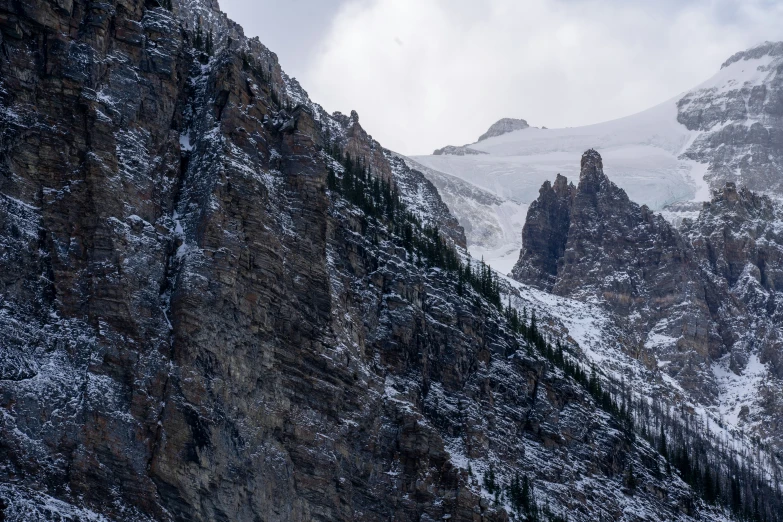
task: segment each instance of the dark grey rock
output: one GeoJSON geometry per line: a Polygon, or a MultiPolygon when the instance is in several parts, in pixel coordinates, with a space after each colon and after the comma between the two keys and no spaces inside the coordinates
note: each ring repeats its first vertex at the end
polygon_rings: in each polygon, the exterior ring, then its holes
{"type": "Polygon", "coordinates": [[[426,214],[460,241],[459,229],[429,186],[412,171],[400,170],[358,122],[358,116],[328,115],[280,68],[276,56],[217,10],[217,1],[173,0],[171,10],[143,0],[2,2],[0,10],[0,320],[0,512],[6,520],[224,521],[385,520],[509,520],[504,507],[491,504],[466,465],[482,475],[492,462],[504,483],[517,471],[528,473],[539,496],[578,522],[622,515],[628,503],[620,494],[623,468],[632,461],[649,491],[667,491],[667,498],[640,490],[634,505],[663,519],[717,518],[708,506],[693,507],[695,494],[678,479],[659,474],[659,459],[649,444],[626,437],[616,419],[598,408],[588,392],[530,351],[498,312],[469,288],[458,294],[454,275],[411,260],[390,227],[382,227],[327,189],[327,173],[339,166],[325,151],[335,147],[399,189],[408,202],[427,194],[426,214]]]}
{"type": "Polygon", "coordinates": [[[520,253],[520,258],[511,273],[512,277],[546,290],[551,291],[557,279],[558,264],[564,256],[571,220],[571,216],[576,190],[573,183],[569,184],[566,178],[558,174],[553,187],[547,180],[541,188],[538,199],[531,204],[522,232],[523,248],[520,253]]]}
{"type": "Polygon", "coordinates": [[[709,164],[709,170],[705,178],[713,190],[718,190],[728,182],[760,192],[783,195],[783,93],[783,76],[779,72],[783,63],[783,42],[767,43],[736,54],[724,63],[722,67],[756,67],[766,77],[762,83],[727,86],[721,89],[711,88],[692,90],[678,102],[678,121],[691,130],[703,131],[681,157],[709,164]],[[759,65],[749,61],[767,58],[767,65],[759,65]]]}
{"type": "MultiPolygon", "coordinates": [[[[782,213],[770,199],[728,182],[702,210],[697,220],[685,220],[680,232],[661,217],[629,201],[628,196],[605,176],[600,156],[593,150],[584,153],[579,184],[575,191],[567,190],[565,180],[559,176],[554,188],[545,182],[538,200],[531,205],[523,234],[523,249],[512,274],[515,279],[559,295],[602,304],[623,335],[623,347],[653,370],[662,369],[701,404],[714,404],[718,399],[712,364],[725,356],[730,357],[732,371],[741,374],[754,354],[770,366],[774,378],[779,379],[783,351],[780,304],[783,300],[780,285],[783,264],[782,213]]],[[[783,440],[777,430],[768,428],[769,422],[776,426],[780,424],[780,394],[772,391],[754,418],[761,436],[780,444],[783,440]]]]}

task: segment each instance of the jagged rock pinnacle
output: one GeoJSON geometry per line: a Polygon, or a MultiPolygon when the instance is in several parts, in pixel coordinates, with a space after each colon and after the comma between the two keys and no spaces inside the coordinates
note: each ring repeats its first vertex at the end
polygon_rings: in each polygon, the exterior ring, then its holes
{"type": "Polygon", "coordinates": [[[553,186],[554,192],[561,195],[564,191],[568,190],[568,179],[564,176],[558,173],[556,177],[555,182],[553,186]]]}
{"type": "MultiPolygon", "coordinates": [[[[599,153],[595,149],[590,149],[583,154],[581,161],[581,167],[579,183],[579,191],[584,194],[595,194],[601,191],[610,182],[604,173],[602,159],[599,153]]],[[[615,190],[622,190],[614,186],[611,187],[615,190]]]]}
{"type": "Polygon", "coordinates": [[[603,167],[601,155],[594,149],[588,149],[583,155],[581,161],[581,175],[583,176],[587,173],[595,172],[599,170],[603,172],[603,167]]]}
{"type": "Polygon", "coordinates": [[[559,259],[563,256],[568,235],[571,211],[576,193],[576,189],[573,184],[569,184],[566,177],[558,173],[553,186],[547,179],[539,190],[539,198],[531,204],[522,233],[523,248],[519,260],[512,271],[512,277],[546,289],[550,291],[556,280],[559,259]]]}

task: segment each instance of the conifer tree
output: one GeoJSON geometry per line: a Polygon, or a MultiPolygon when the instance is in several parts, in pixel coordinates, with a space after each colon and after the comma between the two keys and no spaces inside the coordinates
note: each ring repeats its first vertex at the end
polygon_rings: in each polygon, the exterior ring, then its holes
{"type": "Polygon", "coordinates": [[[637,478],[634,472],[633,463],[631,462],[627,471],[625,479],[625,484],[628,489],[632,494],[636,490],[637,484],[637,478]]]}
{"type": "Polygon", "coordinates": [[[660,425],[660,431],[658,445],[658,452],[666,459],[668,459],[668,452],[665,432],[664,431],[663,422],[660,425]]]}
{"type": "Polygon", "coordinates": [[[704,499],[710,503],[714,503],[716,499],[714,486],[712,478],[709,470],[709,466],[706,466],[704,471],[703,482],[704,499]]]}
{"type": "Polygon", "coordinates": [[[333,169],[329,167],[327,174],[327,187],[331,190],[337,190],[339,185],[338,186],[336,175],[333,169]]]}
{"type": "Polygon", "coordinates": [[[203,38],[201,26],[200,25],[197,27],[196,38],[195,36],[194,46],[197,50],[201,51],[203,47],[203,38]]]}
{"type": "Polygon", "coordinates": [[[491,462],[488,471],[484,477],[484,485],[487,490],[490,494],[494,494],[497,490],[497,486],[493,463],[492,465],[491,462]]]}

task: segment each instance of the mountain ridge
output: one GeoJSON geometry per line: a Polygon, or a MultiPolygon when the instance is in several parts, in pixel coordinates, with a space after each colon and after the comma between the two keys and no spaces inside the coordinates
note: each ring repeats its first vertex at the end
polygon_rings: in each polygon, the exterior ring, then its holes
{"type": "MultiPolygon", "coordinates": [[[[500,136],[507,133],[526,129],[530,127],[525,119],[506,118],[502,118],[491,125],[487,131],[478,138],[477,143],[493,137],[500,136]]],[[[470,148],[470,144],[461,146],[447,146],[434,150],[433,155],[474,155],[483,154],[484,152],[470,148]]]]}
{"type": "Polygon", "coordinates": [[[700,203],[710,199],[711,191],[721,189],[727,182],[778,198],[783,197],[783,180],[780,175],[783,152],[780,148],[782,128],[778,101],[782,88],[780,43],[768,42],[732,55],[714,76],[692,89],[648,110],[619,119],[582,127],[546,130],[531,128],[469,145],[462,155],[414,156],[413,160],[434,170],[459,177],[499,196],[528,204],[536,199],[540,185],[557,172],[573,179],[578,175],[579,158],[584,150],[595,147],[607,160],[607,174],[636,201],[664,214],[677,224],[685,217],[693,216],[700,203]],[[463,155],[472,151],[481,155],[463,155]]]}
{"type": "Polygon", "coordinates": [[[0,289],[0,517],[10,521],[77,520],[145,521],[431,520],[728,520],[730,510],[752,510],[754,494],[769,521],[780,517],[771,487],[754,473],[756,453],[742,455],[751,467],[726,467],[732,474],[711,479],[707,437],[648,407],[586,360],[544,302],[556,298],[507,281],[463,252],[464,233],[431,183],[365,132],[356,112],[327,114],[280,66],[274,54],[221,13],[215,0],[118,1],[98,4],[84,0],[17,2],[0,0],[0,289]],[[663,450],[647,428],[669,432],[672,448],[693,448],[684,460],[663,450]],[[718,485],[726,495],[712,499],[701,484],[718,485]]]}
{"type": "Polygon", "coordinates": [[[779,283],[783,242],[779,232],[783,217],[782,209],[770,199],[736,187],[730,182],[707,203],[696,220],[686,219],[679,231],[645,207],[636,205],[604,174],[600,155],[593,150],[585,153],[579,185],[567,187],[565,178],[558,176],[559,191],[546,182],[537,201],[531,205],[523,233],[523,247],[512,278],[564,297],[597,304],[607,311],[625,337],[622,349],[644,359],[646,366],[664,372],[690,399],[721,416],[736,411],[746,410],[744,424],[776,447],[782,441],[767,425],[778,425],[776,405],[780,399],[770,396],[765,384],[779,380],[782,332],[779,326],[781,295],[779,283]],[[764,370],[765,380],[755,383],[755,391],[730,404],[722,389],[720,365],[727,363],[735,375],[742,375],[754,357],[764,370]]]}

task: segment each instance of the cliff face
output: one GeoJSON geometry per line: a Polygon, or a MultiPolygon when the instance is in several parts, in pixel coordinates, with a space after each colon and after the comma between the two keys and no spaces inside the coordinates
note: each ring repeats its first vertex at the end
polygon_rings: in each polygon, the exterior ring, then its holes
{"type": "Polygon", "coordinates": [[[544,183],[540,190],[538,199],[531,204],[522,231],[524,249],[520,253],[520,257],[511,274],[517,280],[529,282],[535,281],[535,285],[550,292],[556,280],[559,261],[563,258],[567,241],[576,190],[573,184],[569,185],[566,178],[558,174],[555,181],[554,186],[548,181],[544,183]]]}
{"type": "Polygon", "coordinates": [[[644,440],[637,440],[575,380],[567,376],[513,332],[498,309],[450,271],[433,265],[424,248],[412,249],[398,223],[351,203],[330,184],[347,178],[347,157],[366,168],[373,187],[394,188],[422,225],[438,225],[448,244],[465,242],[463,233],[430,185],[370,139],[355,115],[327,114],[279,67],[275,55],[219,13],[216,2],[119,0],[109,3],[40,0],[35,2],[0,1],[0,412],[0,513],[7,520],[457,520],[508,520],[509,500],[493,500],[487,476],[507,486],[516,474],[527,474],[538,499],[572,520],[621,519],[629,512],[668,519],[721,518],[676,476],[662,474],[663,460],[644,440]],[[623,491],[627,469],[636,469],[638,492],[623,491]]]}
{"type": "Polygon", "coordinates": [[[770,373],[754,386],[751,404],[739,404],[727,409],[732,416],[737,416],[741,424],[751,426],[761,437],[778,445],[782,444],[780,414],[783,403],[779,384],[783,375],[783,288],[781,282],[783,271],[783,213],[779,205],[766,196],[760,196],[744,188],[739,190],[730,182],[723,189],[715,192],[712,201],[704,206],[697,220],[684,222],[682,233],[694,250],[703,274],[713,282],[719,305],[718,310],[720,332],[724,342],[728,369],[736,376],[761,363],[770,373]]]}
{"type": "MultiPolygon", "coordinates": [[[[417,518],[428,512],[438,519],[446,511],[471,519],[478,496],[449,462],[441,440],[431,428],[417,427],[422,416],[387,396],[383,375],[427,362],[419,355],[445,335],[426,325],[427,279],[391,246],[368,252],[371,242],[353,237],[365,224],[355,210],[335,207],[326,190],[328,169],[335,166],[322,149],[327,137],[385,181],[397,181],[382,149],[359,126],[358,117],[328,116],[280,71],[275,56],[206,3],[175,3],[170,10],[137,2],[3,5],[1,216],[2,246],[1,380],[3,513],[11,520],[48,519],[55,505],[59,513],[94,516],[80,507],[117,520],[276,520],[417,518]]],[[[483,324],[470,313],[464,338],[449,345],[461,362],[452,379],[461,384],[477,371],[478,347],[487,343],[483,324]]],[[[446,211],[444,231],[453,224],[455,242],[465,243],[454,220],[446,211]]]]}
{"type": "MultiPolygon", "coordinates": [[[[782,443],[777,427],[780,422],[779,395],[766,385],[780,378],[781,345],[779,280],[783,247],[780,235],[781,214],[771,200],[744,189],[738,192],[732,183],[716,193],[695,221],[686,220],[680,232],[661,217],[629,201],[628,196],[605,176],[600,156],[592,149],[583,155],[580,179],[574,195],[560,196],[546,183],[530,210],[523,234],[523,249],[512,275],[519,281],[578,300],[601,304],[617,328],[616,342],[633,357],[643,360],[648,368],[662,371],[696,403],[735,416],[743,406],[747,410],[741,422],[776,444],[782,443]],[[736,388],[743,375],[753,373],[753,363],[769,369],[768,383],[748,383],[753,392],[739,399],[723,380],[736,388]],[[724,377],[724,363],[731,373],[724,377]]],[[[563,188],[566,180],[557,178],[563,188]]]]}
{"type": "Polygon", "coordinates": [[[678,121],[691,130],[700,132],[689,148],[683,152],[683,157],[708,164],[709,171],[705,178],[713,189],[719,189],[728,182],[756,191],[780,195],[783,191],[783,180],[779,174],[783,167],[783,76],[779,72],[783,63],[783,42],[766,43],[734,55],[722,65],[721,74],[736,74],[744,80],[725,86],[709,84],[691,91],[678,102],[678,121]]]}

